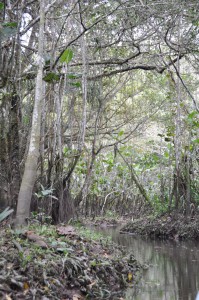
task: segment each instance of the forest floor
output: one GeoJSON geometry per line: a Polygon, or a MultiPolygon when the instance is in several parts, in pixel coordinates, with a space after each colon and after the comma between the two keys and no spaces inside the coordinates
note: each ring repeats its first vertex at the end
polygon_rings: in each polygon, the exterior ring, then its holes
{"type": "Polygon", "coordinates": [[[131,287],[135,286],[139,279],[142,267],[135,259],[132,255],[127,255],[123,249],[107,240],[102,237],[94,240],[92,236],[88,237],[84,232],[85,228],[79,230],[73,226],[65,225],[56,226],[48,225],[32,225],[27,229],[23,230],[13,231],[7,224],[0,227],[0,299],[4,300],[25,299],[46,300],[50,299],[57,300],[109,299],[122,299],[126,287],[131,287]]]}
{"type": "Polygon", "coordinates": [[[162,215],[157,217],[151,216],[145,216],[141,218],[128,222],[120,231],[126,233],[126,232],[137,235],[144,235],[153,238],[167,239],[180,240],[195,239],[199,239],[199,214],[196,214],[193,216],[186,217],[185,215],[178,213],[175,212],[171,213],[166,213],[162,215]]]}

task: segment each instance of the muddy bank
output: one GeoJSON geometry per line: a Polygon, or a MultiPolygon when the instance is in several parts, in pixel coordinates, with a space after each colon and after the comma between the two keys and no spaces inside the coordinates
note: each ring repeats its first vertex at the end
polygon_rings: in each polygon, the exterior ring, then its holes
{"type": "Polygon", "coordinates": [[[57,227],[48,225],[44,226],[31,227],[27,230],[22,232],[14,232],[8,228],[0,228],[0,299],[44,299],[42,300],[54,299],[81,300],[86,299],[119,299],[123,294],[127,286],[134,286],[139,277],[141,266],[133,256],[125,256],[124,252],[118,246],[111,244],[105,240],[94,241],[78,233],[78,230],[71,226],[61,226],[57,227]]]}
{"type": "Polygon", "coordinates": [[[114,227],[122,225],[125,225],[127,222],[127,218],[123,217],[108,218],[106,217],[98,217],[94,218],[88,218],[81,222],[82,225],[87,226],[94,226],[104,228],[110,227],[114,227]]]}
{"type": "Polygon", "coordinates": [[[187,217],[181,214],[172,213],[174,214],[165,214],[161,216],[155,218],[150,216],[138,219],[127,223],[121,230],[121,232],[127,232],[133,234],[148,236],[152,238],[170,239],[177,240],[195,239],[199,239],[199,216],[198,214],[192,217],[187,217]]]}

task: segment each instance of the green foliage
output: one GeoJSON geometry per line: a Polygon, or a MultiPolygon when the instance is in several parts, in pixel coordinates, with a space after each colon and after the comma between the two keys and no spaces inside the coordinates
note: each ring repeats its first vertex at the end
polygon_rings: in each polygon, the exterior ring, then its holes
{"type": "Polygon", "coordinates": [[[67,64],[72,60],[73,56],[73,51],[69,48],[65,50],[60,57],[60,59],[59,59],[61,63],[67,63],[67,64]]]}
{"type": "Polygon", "coordinates": [[[103,243],[108,243],[106,242],[111,241],[111,237],[110,236],[106,238],[104,237],[102,233],[95,231],[91,228],[87,228],[80,226],[81,227],[77,227],[78,232],[80,236],[84,237],[89,240],[94,241],[92,240],[97,241],[101,241],[103,243]]]}
{"type": "Polygon", "coordinates": [[[79,74],[69,73],[68,75],[67,73],[67,78],[72,79],[76,79],[81,77],[81,74],[79,74]]]}
{"type": "Polygon", "coordinates": [[[3,23],[2,25],[5,29],[7,27],[12,28],[16,28],[18,24],[17,22],[6,22],[8,23],[3,23]]]}
{"type": "Polygon", "coordinates": [[[77,88],[80,88],[81,86],[81,82],[70,82],[69,84],[77,88]]]}
{"type": "Polygon", "coordinates": [[[52,72],[48,73],[47,73],[45,77],[44,76],[43,80],[49,83],[55,82],[59,81],[60,77],[60,75],[52,72]]]}
{"type": "Polygon", "coordinates": [[[4,3],[0,2],[0,10],[3,10],[4,8],[4,3]]]}
{"type": "Polygon", "coordinates": [[[25,269],[29,263],[33,261],[34,257],[33,253],[32,253],[28,255],[24,255],[24,254],[23,252],[19,252],[19,256],[20,262],[22,268],[25,269]]]}
{"type": "Polygon", "coordinates": [[[166,196],[164,197],[164,201],[162,201],[158,195],[154,195],[154,196],[151,202],[152,206],[153,207],[155,216],[162,215],[160,214],[164,213],[168,211],[168,197],[166,196]]]}
{"type": "MultiPolygon", "coordinates": [[[[35,211],[31,212],[31,217],[28,219],[30,224],[33,223],[37,222],[41,224],[51,224],[52,220],[52,217],[41,211],[42,212],[38,212],[35,211]]],[[[39,209],[41,210],[40,206],[39,209]]]]}
{"type": "Polygon", "coordinates": [[[105,214],[105,218],[109,219],[113,219],[114,217],[114,219],[118,217],[117,213],[115,211],[111,210],[107,210],[105,214]]]}
{"type": "Polygon", "coordinates": [[[38,199],[43,199],[44,197],[51,196],[49,197],[56,199],[57,201],[57,197],[56,197],[52,195],[54,190],[53,188],[47,189],[44,188],[42,184],[40,184],[41,188],[41,191],[39,193],[35,193],[35,195],[36,195],[38,199]]]}
{"type": "Polygon", "coordinates": [[[1,28],[0,29],[0,36],[3,41],[10,37],[14,36],[16,34],[17,30],[18,23],[16,22],[6,22],[8,23],[3,23],[1,28]]]}
{"type": "Polygon", "coordinates": [[[13,209],[9,209],[9,207],[8,207],[1,213],[0,214],[0,222],[1,222],[7,217],[14,211],[13,209]]]}

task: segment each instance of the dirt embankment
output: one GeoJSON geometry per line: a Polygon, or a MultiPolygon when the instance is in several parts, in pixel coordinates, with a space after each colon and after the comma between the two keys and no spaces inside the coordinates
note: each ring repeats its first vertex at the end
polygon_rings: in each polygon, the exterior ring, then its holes
{"type": "Polygon", "coordinates": [[[121,299],[124,289],[128,286],[135,286],[141,266],[133,256],[125,256],[118,246],[109,244],[104,240],[94,241],[83,236],[72,226],[49,226],[44,225],[30,228],[23,232],[14,232],[8,228],[0,228],[0,299],[25,299],[46,300],[50,299],[57,300],[109,299],[121,299]]]}
{"type": "Polygon", "coordinates": [[[121,232],[127,232],[133,234],[148,236],[152,238],[171,239],[177,240],[194,239],[199,239],[199,213],[193,217],[187,217],[181,214],[171,213],[173,214],[165,214],[161,216],[157,217],[145,217],[129,222],[122,228],[121,232]]]}

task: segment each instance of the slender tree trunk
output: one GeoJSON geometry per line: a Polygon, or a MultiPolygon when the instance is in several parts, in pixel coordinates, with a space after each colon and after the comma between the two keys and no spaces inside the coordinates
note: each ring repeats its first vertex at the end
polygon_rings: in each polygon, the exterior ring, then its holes
{"type": "Polygon", "coordinates": [[[17,202],[19,189],[20,187],[20,180],[19,159],[19,150],[20,152],[19,146],[20,142],[19,141],[19,122],[18,117],[19,103],[20,99],[16,92],[14,91],[12,95],[11,104],[10,118],[9,135],[9,147],[10,175],[10,190],[11,196],[10,203],[9,205],[16,209],[17,202]]]}
{"type": "Polygon", "coordinates": [[[43,83],[42,79],[43,75],[43,64],[44,34],[45,12],[44,14],[45,6],[45,0],[40,0],[40,24],[39,33],[38,56],[38,67],[36,80],[35,99],[32,121],[32,127],[31,132],[29,149],[25,165],[25,168],[19,193],[16,217],[16,225],[21,225],[25,224],[26,220],[29,216],[30,210],[30,206],[33,188],[35,183],[37,171],[37,167],[39,155],[40,137],[41,123],[41,119],[43,99],[43,83]]]}
{"type": "MultiPolygon", "coordinates": [[[[177,107],[175,125],[175,137],[174,141],[175,149],[175,155],[176,171],[176,186],[175,197],[176,199],[175,206],[177,210],[179,208],[180,196],[180,186],[181,168],[180,164],[181,156],[181,107],[181,86],[179,76],[177,78],[176,86],[177,94],[176,105],[177,107]]],[[[178,37],[178,43],[180,46],[181,31],[180,33],[181,20],[181,16],[179,20],[178,37]]],[[[179,51],[177,63],[177,68],[179,75],[180,73],[180,48],[179,51]]]]}

